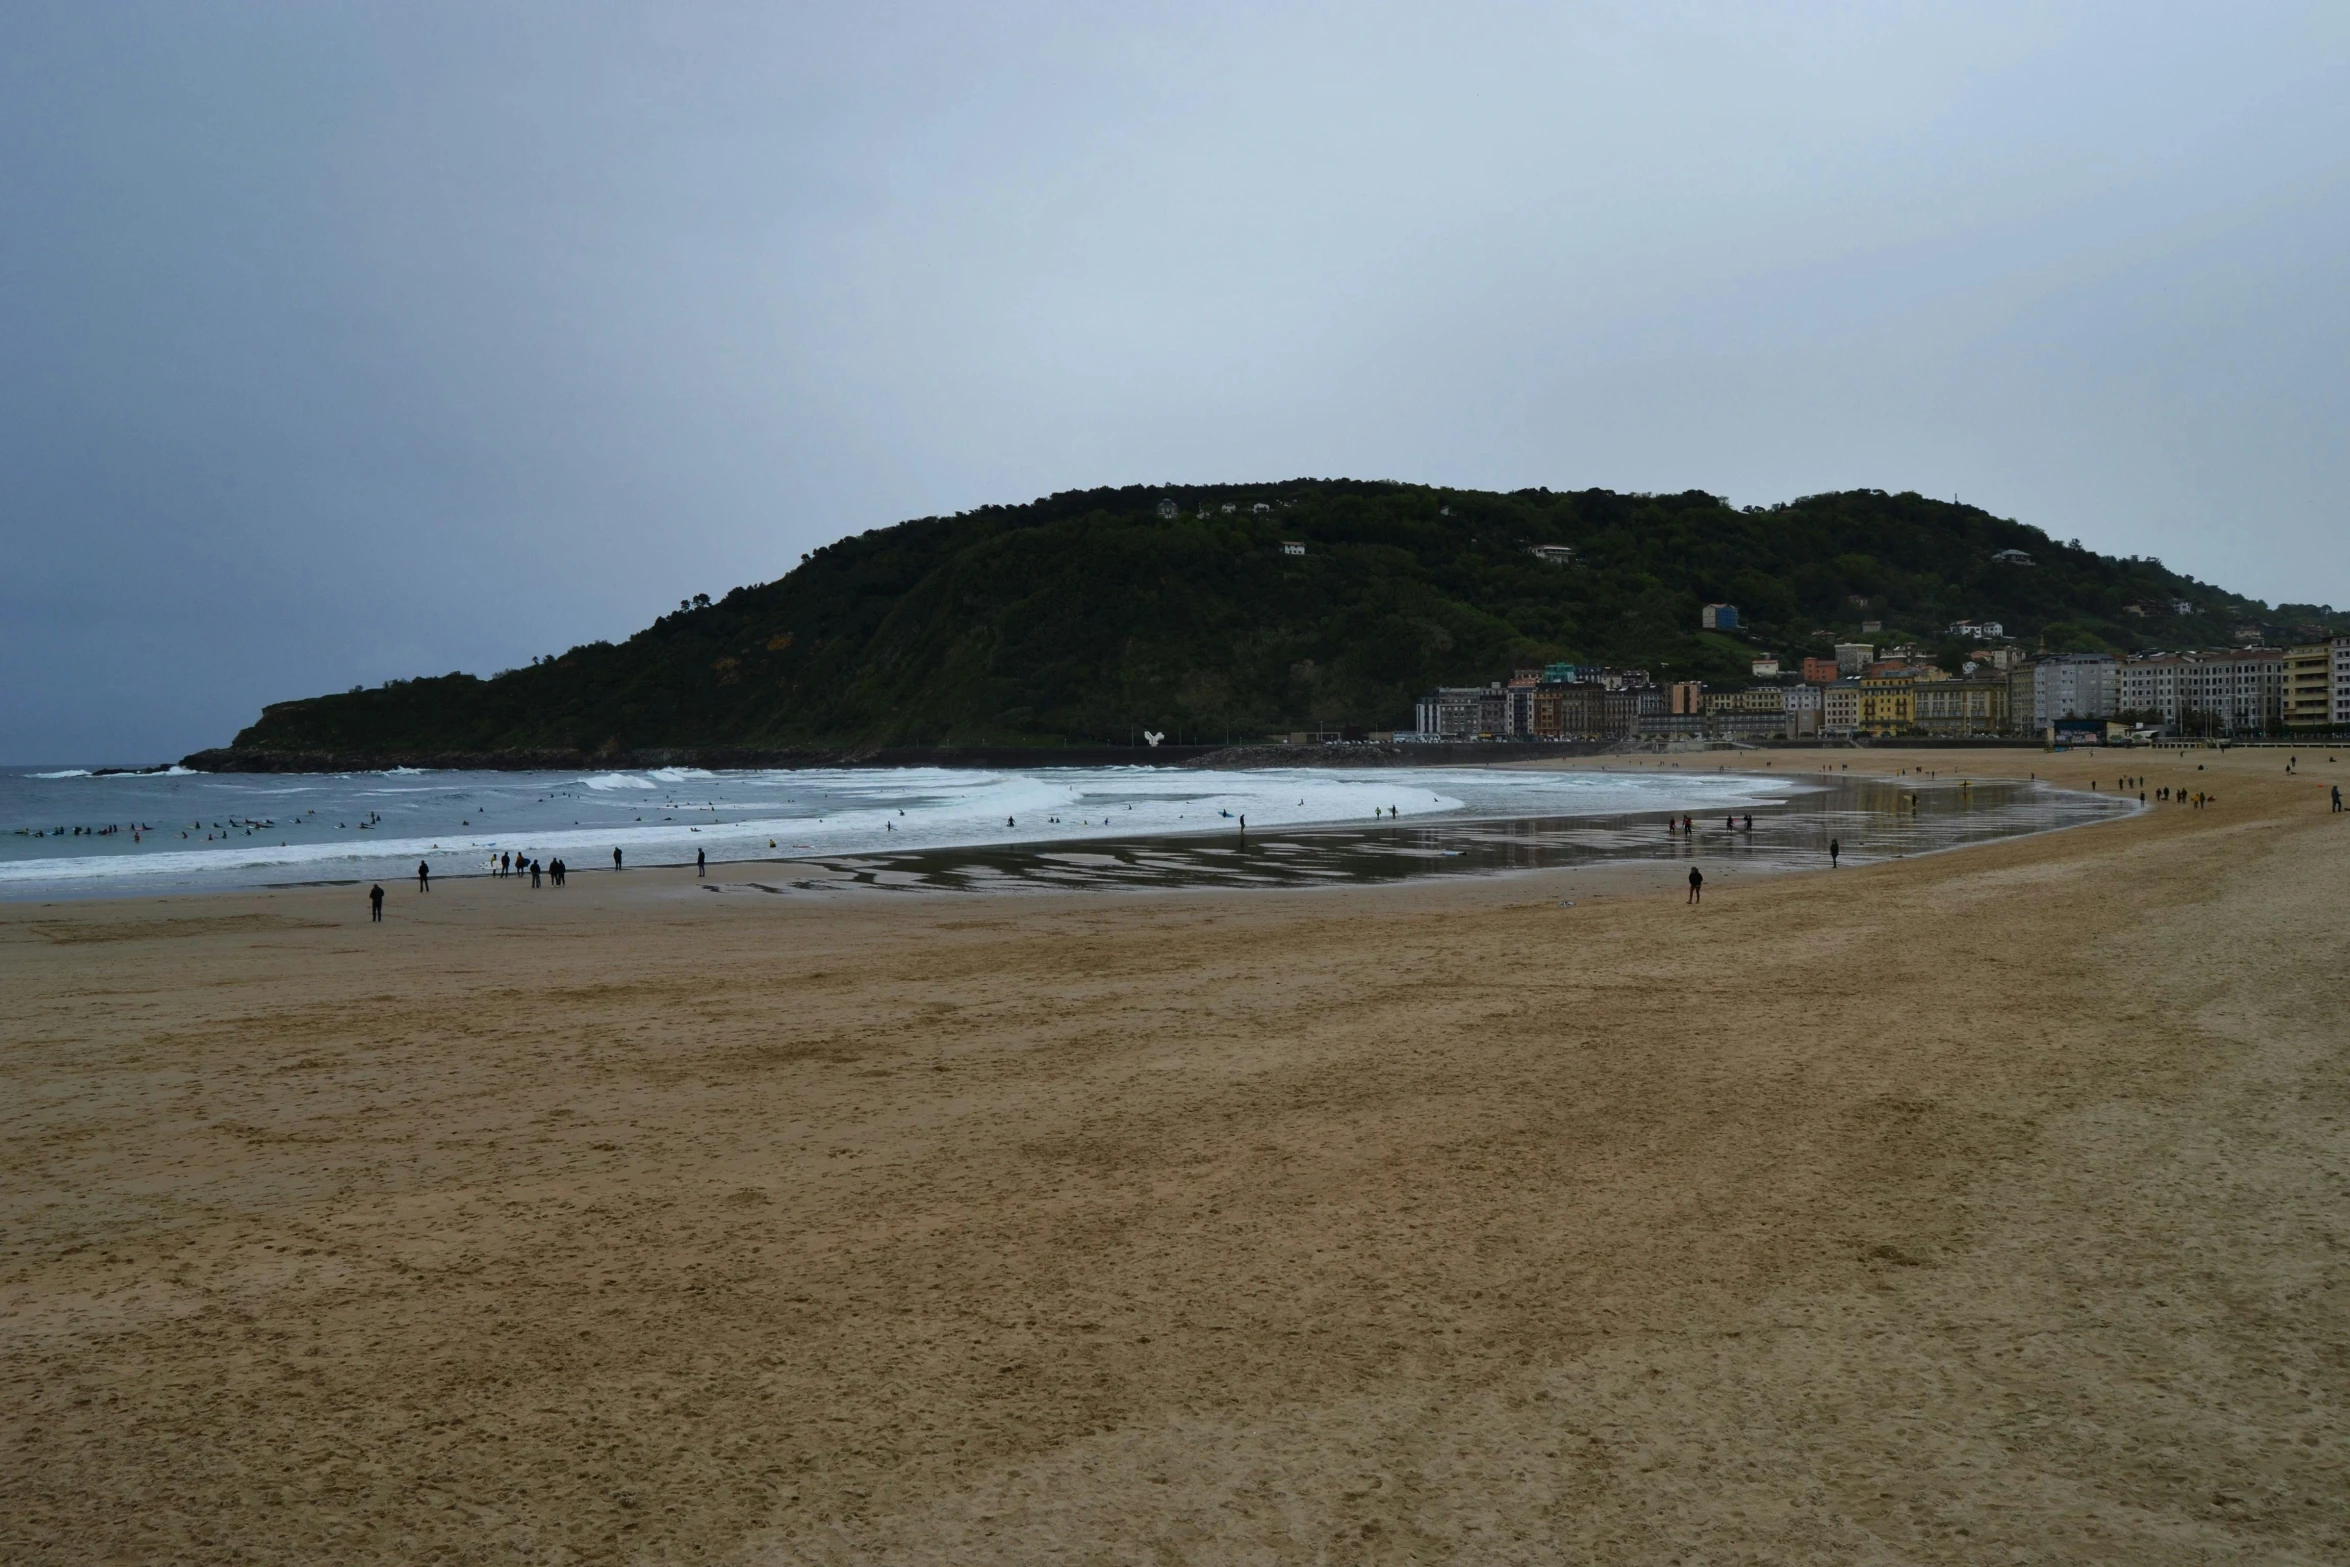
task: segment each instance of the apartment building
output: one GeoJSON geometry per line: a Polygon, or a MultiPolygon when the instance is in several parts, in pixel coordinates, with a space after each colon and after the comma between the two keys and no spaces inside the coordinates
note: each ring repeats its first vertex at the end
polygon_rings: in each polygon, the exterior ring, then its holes
{"type": "Polygon", "coordinates": [[[1667,694],[1663,689],[1642,684],[1603,688],[1602,707],[1604,729],[1607,734],[1629,736],[1645,733],[1648,721],[1665,713],[1667,694]]]}
{"type": "Polygon", "coordinates": [[[1503,686],[1496,684],[1485,687],[1441,687],[1416,702],[1416,727],[1420,736],[1443,740],[1469,740],[1506,734],[1508,698],[1503,686]]]}
{"type": "Polygon", "coordinates": [[[1539,739],[1574,740],[1598,738],[1608,733],[1605,710],[1606,691],[1595,683],[1563,683],[1546,681],[1531,689],[1530,736],[1539,739]]]}
{"type": "Polygon", "coordinates": [[[2008,706],[2009,728],[2012,733],[2041,733],[2034,725],[2037,675],[2029,663],[2014,665],[2004,676],[2009,689],[2008,706]]]}
{"type": "Polygon", "coordinates": [[[2003,733],[2008,727],[2009,685],[2003,678],[1920,680],[1912,687],[1913,721],[1918,730],[1941,736],[1988,736],[2003,733]]]}
{"type": "Polygon", "coordinates": [[[1841,680],[1833,684],[1820,688],[1821,702],[1821,732],[1826,736],[1849,737],[1858,730],[1860,686],[1858,680],[1841,680]]]}
{"type": "Polygon", "coordinates": [[[1788,738],[1816,738],[1822,733],[1824,706],[1822,686],[1815,684],[1807,684],[1780,688],[1785,718],[1785,733],[1788,738]]]}
{"type": "Polygon", "coordinates": [[[2119,660],[2110,654],[2058,654],[2040,658],[2030,665],[2033,677],[2033,732],[2041,732],[2060,718],[2114,718],[2119,706],[2119,660]]]}
{"type": "Polygon", "coordinates": [[[1526,738],[1533,734],[1535,690],[1542,682],[1542,671],[1538,669],[1518,669],[1502,687],[1504,706],[1502,724],[1493,732],[1497,737],[1526,738]]]}
{"type": "Polygon", "coordinates": [[[1767,739],[1784,737],[1786,730],[1786,703],[1783,691],[1777,686],[1763,686],[1734,691],[1705,692],[1702,701],[1705,734],[1724,738],[1767,739]]]}
{"type": "Polygon", "coordinates": [[[2281,710],[2283,727],[2295,730],[2330,729],[2334,722],[2333,666],[2335,646],[2330,642],[2289,647],[2282,656],[2283,665],[2281,710]]]}
{"type": "Polygon", "coordinates": [[[2117,675],[2117,713],[2175,734],[2211,737],[2250,735],[2272,731],[2286,721],[2285,703],[2289,655],[2274,648],[2149,654],[2124,660],[2117,675]]]}
{"type": "Polygon", "coordinates": [[[1914,674],[1905,670],[1865,676],[1857,682],[1858,692],[1855,726],[1859,732],[1875,735],[1905,734],[1915,726],[1915,690],[1919,682],[1914,674]]]}

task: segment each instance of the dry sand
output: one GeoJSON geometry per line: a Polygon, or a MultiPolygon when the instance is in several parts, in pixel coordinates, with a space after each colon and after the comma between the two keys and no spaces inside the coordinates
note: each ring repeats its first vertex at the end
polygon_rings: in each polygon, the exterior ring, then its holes
{"type": "MultiPolygon", "coordinates": [[[[485,881],[395,887],[380,928],[352,890],[1,908],[0,1560],[301,1562],[2342,1561],[2350,1558],[2350,1024],[2350,819],[2324,809],[2341,764],[2245,752],[2140,762],[2220,803],[1861,870],[1715,883],[1691,911],[1672,867],[1357,891],[1195,895],[708,897],[677,872],[584,873],[563,893],[485,881]]],[[[1868,764],[2110,779],[2128,757],[1868,755],[1868,764]]]]}

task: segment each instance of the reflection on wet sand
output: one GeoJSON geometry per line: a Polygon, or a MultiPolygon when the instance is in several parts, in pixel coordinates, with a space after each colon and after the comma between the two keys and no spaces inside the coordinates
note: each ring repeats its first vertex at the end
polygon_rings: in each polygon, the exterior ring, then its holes
{"type": "Polygon", "coordinates": [[[710,892],[957,891],[1285,887],[1390,882],[1435,875],[1468,875],[1654,860],[1726,861],[1764,871],[1823,867],[1833,841],[1849,866],[2092,822],[2136,808],[2135,802],[2030,783],[1871,779],[1795,783],[1787,799],[1728,817],[1669,818],[1662,815],[1486,818],[1139,839],[1129,843],[922,850],[731,866],[750,875],[707,883],[710,892]]]}

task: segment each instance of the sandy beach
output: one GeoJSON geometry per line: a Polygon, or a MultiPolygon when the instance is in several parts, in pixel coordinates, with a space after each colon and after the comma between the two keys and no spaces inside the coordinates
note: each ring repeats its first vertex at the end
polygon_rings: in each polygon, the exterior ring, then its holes
{"type": "Polygon", "coordinates": [[[1837,752],[1840,764],[2209,790],[2218,803],[1865,868],[1713,881],[1692,910],[1675,866],[1280,893],[709,897],[686,871],[578,872],[560,892],[509,880],[397,884],[379,926],[356,888],[1,907],[0,1558],[12,1562],[2341,1562],[2350,1545],[2350,817],[2326,809],[2350,753],[2201,753],[1837,752]]]}

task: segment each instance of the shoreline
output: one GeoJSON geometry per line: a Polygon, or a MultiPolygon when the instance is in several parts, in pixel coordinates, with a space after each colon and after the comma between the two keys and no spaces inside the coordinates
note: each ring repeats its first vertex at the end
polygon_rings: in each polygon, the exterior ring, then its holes
{"type": "MultiPolygon", "coordinates": [[[[1442,844],[1474,843],[1496,828],[1511,827],[1571,836],[1629,829],[1646,823],[1649,813],[1612,808],[1564,813],[1491,807],[1369,827],[1348,816],[1284,823],[1239,836],[1228,826],[1136,833],[1102,832],[1050,837],[930,843],[907,849],[878,846],[805,854],[761,854],[708,861],[712,882],[758,875],[800,878],[800,890],[857,890],[842,881],[834,888],[809,889],[804,877],[840,877],[842,865],[870,869],[883,881],[902,880],[897,868],[955,860],[991,866],[1006,879],[1000,890],[1038,891],[1024,880],[1056,861],[1117,859],[1135,863],[1187,858],[1197,872],[1207,868],[1200,855],[1277,847],[1319,854],[1344,843],[1418,845],[1402,852],[1433,859],[1442,844]]],[[[1686,778],[1726,777],[1784,788],[1789,801],[1760,808],[1764,836],[1707,843],[1717,862],[1726,858],[1750,873],[1803,868],[1779,863],[1791,851],[1761,847],[1828,802],[1808,798],[1850,789],[1875,775],[1720,766],[1685,769],[1686,778]]],[[[0,897],[0,906],[188,899],[345,888],[380,882],[394,889],[414,878],[396,871],[256,881],[243,886],[111,888],[97,875],[71,890],[48,884],[37,891],[0,897]]],[[[1454,879],[1513,874],[1530,866],[1487,864],[1477,853],[1455,847],[1440,851],[1472,862],[1454,868],[1433,864],[1404,873],[1355,859],[1355,874],[1332,878],[1333,886],[1373,885],[1388,880],[1454,879]]],[[[1617,760],[1521,759],[1494,770],[1659,776],[1684,769],[1686,759],[1665,757],[1644,768],[1617,760]]],[[[436,859],[435,886],[510,879],[475,867],[480,848],[434,846],[413,851],[436,859]]],[[[1536,856],[1566,863],[1644,863],[1662,856],[1687,860],[1691,852],[1675,841],[1656,846],[1643,839],[1611,850],[1536,856]]],[[[1998,834],[1967,838],[1953,822],[1951,842],[1904,847],[1893,858],[2091,824],[2093,817],[2018,827],[1998,834]]],[[[692,870],[692,859],[631,859],[627,875],[692,870]]],[[[880,890],[988,892],[988,885],[876,887],[880,890]]],[[[1192,884],[1176,877],[1154,886],[1139,881],[1120,890],[1171,891],[1192,884]]],[[[1847,859],[1857,866],[1878,857],[1857,838],[1847,859]]],[[[598,861],[576,868],[583,878],[598,879],[609,869],[598,861]]],[[[1298,886],[1294,882],[1233,890],[1274,891],[1298,886]]]]}

